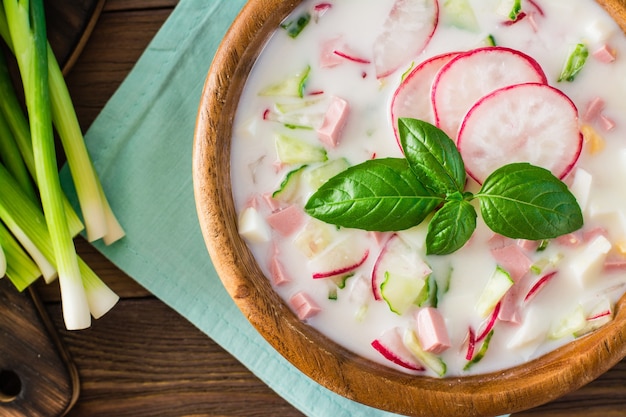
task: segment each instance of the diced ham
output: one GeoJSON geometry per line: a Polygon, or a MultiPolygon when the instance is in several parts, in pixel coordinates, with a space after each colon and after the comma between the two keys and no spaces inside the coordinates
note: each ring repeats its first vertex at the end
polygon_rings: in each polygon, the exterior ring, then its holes
{"type": "Polygon", "coordinates": [[[521,313],[521,304],[520,300],[522,291],[522,287],[516,283],[506,293],[500,303],[500,309],[498,313],[498,319],[504,322],[515,324],[520,324],[522,320],[521,313]]]}
{"type": "Polygon", "coordinates": [[[523,249],[516,244],[511,244],[501,247],[497,247],[490,250],[497,263],[510,274],[511,279],[516,282],[528,272],[532,265],[532,260],[525,254],[523,249]]]}
{"type": "Polygon", "coordinates": [[[600,117],[600,123],[602,127],[605,131],[609,131],[615,128],[616,124],[614,120],[603,114],[601,114],[600,117]]]}
{"type": "Polygon", "coordinates": [[[298,292],[289,299],[289,304],[296,314],[300,320],[305,320],[314,316],[321,311],[320,307],[316,303],[309,294],[302,292],[298,292]]]}
{"type": "Polygon", "coordinates": [[[269,208],[270,212],[274,212],[280,209],[280,203],[277,199],[273,198],[272,193],[265,193],[263,196],[263,200],[269,208]]]}
{"type": "Polygon", "coordinates": [[[500,234],[494,233],[488,241],[488,244],[490,248],[494,249],[503,247],[509,245],[513,242],[513,240],[500,234]]]}
{"type": "Polygon", "coordinates": [[[603,269],[607,271],[622,271],[626,270],[626,258],[617,255],[613,255],[607,257],[604,262],[603,269]]]}
{"type": "Polygon", "coordinates": [[[294,205],[291,205],[283,209],[274,212],[267,217],[267,223],[275,230],[284,236],[288,236],[294,233],[302,227],[306,218],[300,208],[294,205]]]}
{"type": "Polygon", "coordinates": [[[616,60],[616,53],[615,49],[611,48],[606,43],[599,48],[595,50],[592,54],[593,57],[599,61],[605,63],[610,63],[616,60]]]}
{"type": "Polygon", "coordinates": [[[605,107],[605,103],[603,99],[599,97],[595,97],[588,102],[583,115],[583,120],[589,122],[595,120],[600,114],[605,107]]]}
{"type": "Polygon", "coordinates": [[[594,228],[587,230],[583,231],[582,236],[582,237],[585,242],[589,242],[596,238],[597,236],[601,235],[605,237],[608,237],[608,230],[603,227],[594,227],[594,228]]]}
{"type": "Polygon", "coordinates": [[[441,314],[437,309],[430,307],[420,309],[416,312],[415,316],[417,328],[417,333],[420,344],[425,351],[437,354],[441,353],[451,346],[449,337],[445,323],[441,314]]]}
{"type": "Polygon", "coordinates": [[[280,261],[276,247],[274,247],[273,255],[272,255],[269,268],[273,284],[279,286],[291,282],[291,278],[287,275],[283,265],[280,261]]]}
{"type": "Polygon", "coordinates": [[[574,247],[580,245],[583,241],[583,239],[580,233],[576,232],[572,232],[558,237],[554,240],[558,243],[564,246],[574,247]]]}
{"type": "Polygon", "coordinates": [[[345,44],[342,37],[334,37],[336,38],[329,39],[321,43],[320,60],[320,66],[323,68],[331,68],[340,64],[345,60],[334,52],[339,49],[343,49],[345,44]]]}
{"type": "Polygon", "coordinates": [[[335,147],[339,142],[342,131],[347,119],[349,110],[349,105],[347,101],[334,95],[325,115],[321,126],[317,131],[320,141],[330,147],[335,147]]]}

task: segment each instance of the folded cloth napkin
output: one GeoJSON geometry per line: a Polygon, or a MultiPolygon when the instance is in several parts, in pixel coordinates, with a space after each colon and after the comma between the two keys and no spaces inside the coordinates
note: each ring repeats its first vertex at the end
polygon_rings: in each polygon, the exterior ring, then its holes
{"type": "MultiPolygon", "coordinates": [[[[191,322],[240,361],[269,386],[307,416],[382,416],[390,414],[361,405],[330,392],[304,375],[279,355],[246,320],[225,291],[211,263],[199,228],[193,194],[191,163],[194,128],[202,87],[215,52],[228,27],[244,4],[245,0],[181,0],[126,79],[87,132],[86,141],[110,202],[127,234],[124,239],[109,247],[96,243],[98,250],[135,280],[191,322]]],[[[64,187],[75,201],[67,167],[63,167],[62,178],[64,187]]]]}

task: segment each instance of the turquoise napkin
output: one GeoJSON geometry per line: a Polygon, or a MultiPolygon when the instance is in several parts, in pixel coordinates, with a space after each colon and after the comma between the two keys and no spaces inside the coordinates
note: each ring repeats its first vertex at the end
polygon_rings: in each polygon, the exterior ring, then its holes
{"type": "MultiPolygon", "coordinates": [[[[306,377],[274,351],[247,321],[226,293],[210,261],[198,224],[193,195],[191,172],[191,160],[194,125],[202,87],[213,56],[228,27],[246,1],[242,0],[181,0],[125,81],[115,94],[86,134],[87,143],[111,204],[127,234],[123,240],[109,247],[95,244],[100,251],[127,274],[195,325],[240,361],[276,392],[308,416],[377,416],[392,415],[356,403],[332,393],[306,377]]],[[[63,168],[63,181],[68,194],[72,194],[68,170],[63,168]]]]}

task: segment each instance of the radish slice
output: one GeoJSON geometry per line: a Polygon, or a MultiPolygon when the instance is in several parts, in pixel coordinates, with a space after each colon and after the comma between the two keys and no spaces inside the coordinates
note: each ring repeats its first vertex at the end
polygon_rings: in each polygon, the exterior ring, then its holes
{"type": "Polygon", "coordinates": [[[374,265],[372,273],[372,289],[375,300],[382,300],[381,287],[386,278],[386,274],[391,274],[395,276],[409,277],[413,277],[417,279],[423,279],[429,275],[432,271],[419,254],[417,250],[409,245],[398,235],[394,233],[387,241],[383,247],[374,265]]]}
{"type": "Polygon", "coordinates": [[[532,58],[519,51],[502,47],[486,47],[472,50],[459,55],[443,66],[433,81],[431,96],[436,124],[440,128],[456,141],[458,130],[463,118],[470,108],[482,97],[497,89],[516,84],[533,82],[547,84],[547,79],[539,64],[532,58]]]}
{"type": "Polygon", "coordinates": [[[426,60],[413,69],[396,90],[393,96],[391,106],[391,115],[394,132],[398,144],[400,144],[397,122],[400,117],[408,117],[423,120],[432,124],[436,123],[435,122],[431,99],[430,99],[432,83],[439,70],[454,57],[459,54],[455,52],[452,52],[439,55],[426,60]]]}
{"type": "Polygon", "coordinates": [[[396,0],[384,24],[382,33],[378,35],[373,46],[374,62],[378,79],[388,76],[421,52],[429,42],[433,35],[437,25],[439,13],[438,0],[396,0]]]}
{"type": "Polygon", "coordinates": [[[416,371],[424,371],[425,369],[420,363],[415,360],[413,356],[404,345],[401,334],[402,328],[392,328],[383,333],[380,337],[371,343],[372,347],[380,353],[387,359],[396,364],[405,368],[416,371]]]}
{"type": "Polygon", "coordinates": [[[582,149],[583,139],[578,127],[578,112],[573,102],[559,90],[544,84],[529,83],[510,86],[497,90],[483,98],[470,110],[464,120],[459,133],[457,146],[463,158],[468,174],[482,184],[488,175],[501,166],[515,162],[528,162],[548,169],[557,177],[562,179],[569,173],[577,161],[582,149]]]}

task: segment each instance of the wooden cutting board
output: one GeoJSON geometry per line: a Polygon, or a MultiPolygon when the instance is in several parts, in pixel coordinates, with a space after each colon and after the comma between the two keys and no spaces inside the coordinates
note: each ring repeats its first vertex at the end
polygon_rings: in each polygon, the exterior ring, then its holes
{"type": "MultiPolygon", "coordinates": [[[[33,288],[20,294],[7,279],[0,279],[0,415],[4,417],[51,417],[65,415],[75,403],[80,392],[78,373],[69,354],[33,288]]],[[[83,0],[61,1],[48,0],[44,2],[46,7],[47,27],[49,41],[64,72],[68,72],[80,53],[96,22],[103,7],[104,0],[83,0]]]]}

